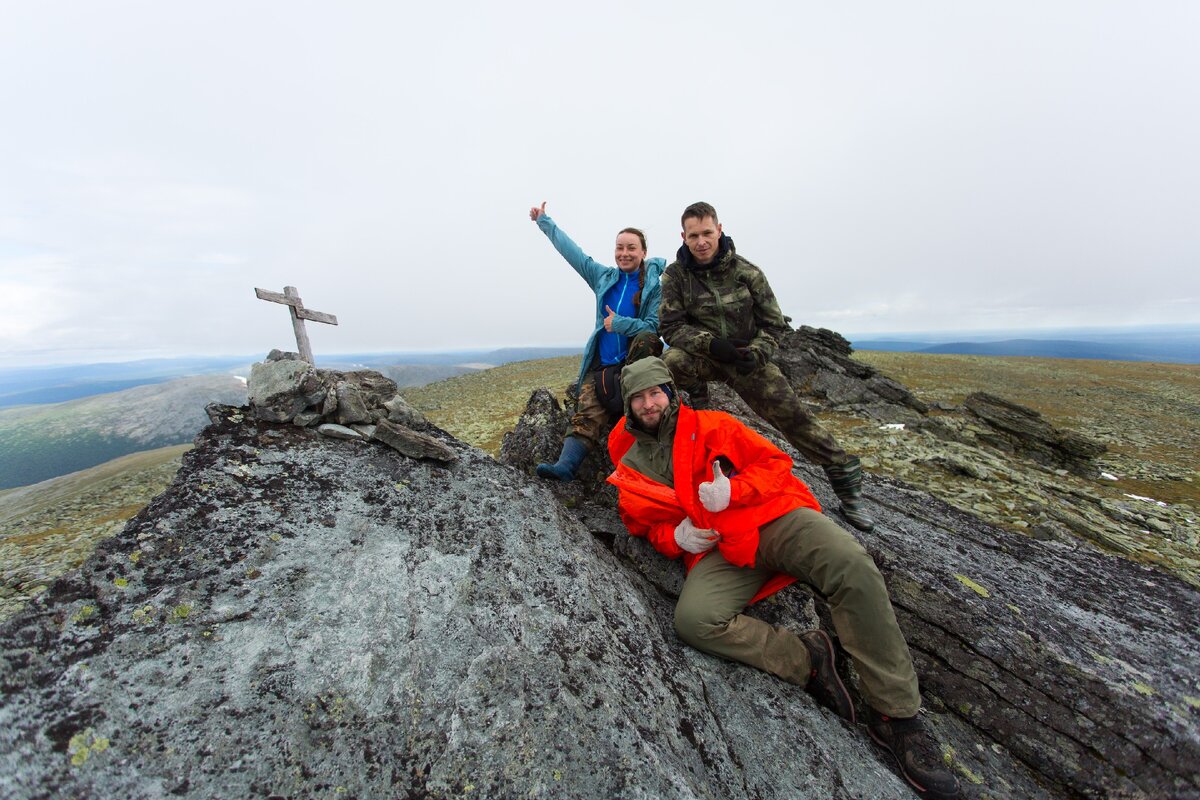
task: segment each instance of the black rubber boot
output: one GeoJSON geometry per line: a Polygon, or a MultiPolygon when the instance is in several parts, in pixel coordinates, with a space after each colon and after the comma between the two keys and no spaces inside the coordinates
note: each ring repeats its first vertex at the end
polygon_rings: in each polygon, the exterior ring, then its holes
{"type": "Polygon", "coordinates": [[[584,441],[574,436],[568,436],[564,440],[560,455],[556,463],[552,464],[547,463],[537,464],[536,473],[539,477],[567,482],[574,479],[576,471],[588,453],[590,449],[584,441]]]}
{"type": "Polygon", "coordinates": [[[928,730],[920,717],[894,718],[882,714],[872,709],[867,710],[868,731],[872,739],[890,752],[896,759],[904,776],[913,787],[924,796],[938,800],[953,800],[960,797],[960,782],[947,765],[940,747],[928,730]]]}
{"type": "Polygon", "coordinates": [[[800,635],[800,639],[809,652],[811,668],[809,681],[805,688],[817,701],[851,723],[855,723],[855,713],[852,700],[836,670],[835,656],[831,639],[824,631],[812,630],[800,635]]]}
{"type": "Polygon", "coordinates": [[[874,522],[866,510],[862,494],[862,470],[859,458],[855,455],[842,465],[829,465],[823,467],[833,489],[841,504],[841,513],[851,525],[860,530],[870,532],[874,527],[874,522]]]}

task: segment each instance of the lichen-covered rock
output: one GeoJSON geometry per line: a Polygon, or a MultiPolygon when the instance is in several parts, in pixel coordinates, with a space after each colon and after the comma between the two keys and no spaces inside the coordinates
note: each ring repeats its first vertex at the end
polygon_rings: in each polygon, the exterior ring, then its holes
{"type": "Polygon", "coordinates": [[[432,436],[397,425],[382,418],[375,427],[373,438],[412,458],[427,458],[441,462],[450,462],[459,458],[454,450],[432,436]]]}
{"type": "MultiPolygon", "coordinates": [[[[420,431],[459,457],[448,465],[377,446],[352,446],[322,438],[312,428],[264,423],[242,409],[210,405],[210,421],[171,487],[86,561],[0,628],[0,797],[327,797],[811,798],[912,797],[889,757],[794,687],[744,666],[704,656],[676,640],[671,617],[683,570],[625,531],[615,511],[604,451],[588,456],[581,480],[562,485],[529,476],[535,462],[555,458],[569,419],[553,399],[536,392],[502,453],[509,467],[427,425],[400,425],[403,436],[420,431]]],[[[1102,552],[1076,537],[1097,529],[1086,508],[1126,524],[1177,529],[1162,513],[1071,489],[1074,506],[1029,481],[1018,501],[1044,515],[1037,540],[996,528],[906,485],[868,473],[863,486],[876,531],[853,532],[880,566],[914,657],[929,719],[963,781],[965,798],[1200,797],[1200,704],[1196,690],[1200,591],[1169,575],[1102,552]]],[[[1018,467],[1004,452],[964,445],[993,429],[964,411],[936,438],[934,424],[887,434],[947,479],[974,483],[980,509],[1018,467]]],[[[830,623],[824,602],[795,585],[747,612],[797,630],[830,623]]],[[[713,385],[713,401],[790,450],[725,387],[713,385]]],[[[837,505],[819,468],[799,461],[795,471],[827,506],[837,505]]]]}
{"type": "Polygon", "coordinates": [[[965,399],[963,405],[966,410],[992,428],[979,438],[1000,449],[1015,452],[1044,464],[1065,469],[1084,477],[1095,477],[1098,472],[1093,459],[1104,452],[1106,447],[1075,432],[1058,430],[1034,410],[984,392],[974,392],[965,399]]]}
{"type": "MultiPolygon", "coordinates": [[[[670,599],[564,510],[546,486],[467,447],[449,468],[380,448],[348,447],[297,427],[231,422],[227,415],[200,436],[173,485],[85,564],[0,629],[0,795],[14,799],[72,797],[347,797],[782,798],[907,798],[911,792],[866,738],[814,703],[802,689],[741,666],[701,655],[674,639],[670,599]]],[[[788,620],[809,607],[808,595],[795,590],[763,610],[788,620]]],[[[1031,798],[1045,794],[1026,779],[1031,798]]]]}
{"type": "Polygon", "coordinates": [[[306,386],[306,380],[314,375],[315,369],[304,360],[280,360],[259,362],[252,365],[247,385],[248,400],[256,417],[269,422],[289,422],[309,404],[305,396],[312,390],[306,386]]]}
{"type": "Polygon", "coordinates": [[[353,383],[343,380],[336,383],[335,388],[338,400],[335,419],[338,425],[347,425],[374,421],[369,411],[360,391],[353,383]]]}
{"type": "MultiPolygon", "coordinates": [[[[513,431],[505,434],[501,444],[499,460],[532,476],[538,463],[555,463],[561,451],[564,438],[570,429],[570,416],[547,389],[541,388],[533,392],[513,431]]],[[[612,471],[612,464],[607,452],[607,446],[603,445],[592,449],[576,471],[576,479],[565,484],[555,481],[546,481],[559,498],[570,507],[574,507],[586,500],[610,501],[615,505],[616,492],[604,480],[612,471]]],[[[602,440],[608,439],[606,429],[602,440]]]]}
{"type": "MultiPolygon", "coordinates": [[[[800,394],[816,397],[833,406],[901,408],[923,415],[928,407],[900,384],[880,374],[875,368],[851,359],[852,348],[848,340],[831,330],[802,326],[783,337],[774,360],[800,394]]],[[[887,419],[893,419],[896,414],[889,414],[887,419]]]]}

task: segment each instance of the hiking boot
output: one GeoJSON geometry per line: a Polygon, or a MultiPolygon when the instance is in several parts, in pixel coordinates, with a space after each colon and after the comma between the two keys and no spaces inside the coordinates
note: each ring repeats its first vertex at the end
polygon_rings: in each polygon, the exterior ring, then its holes
{"type": "Polygon", "coordinates": [[[853,526],[862,531],[868,532],[874,529],[874,522],[866,510],[861,488],[862,480],[862,471],[860,459],[855,455],[842,465],[828,465],[823,467],[833,489],[841,504],[840,510],[844,518],[853,526]]]}
{"type": "Polygon", "coordinates": [[[905,778],[922,795],[939,800],[952,800],[960,797],[959,781],[947,765],[940,748],[920,717],[894,718],[884,715],[872,709],[868,709],[867,716],[868,730],[872,739],[890,752],[896,759],[905,778]]]}
{"type": "Polygon", "coordinates": [[[589,446],[582,440],[574,436],[569,436],[564,439],[562,450],[558,459],[554,464],[544,463],[538,464],[535,471],[538,476],[547,479],[556,479],[563,482],[568,482],[574,479],[576,471],[590,450],[589,446]]]}
{"type": "Polygon", "coordinates": [[[810,676],[805,688],[817,701],[851,723],[855,723],[855,713],[852,700],[837,672],[832,642],[825,632],[818,630],[812,630],[798,636],[810,654],[810,676]]]}
{"type": "Polygon", "coordinates": [[[708,392],[708,386],[707,382],[700,382],[687,390],[689,401],[688,405],[694,410],[709,410],[711,407],[711,401],[708,392]]]}

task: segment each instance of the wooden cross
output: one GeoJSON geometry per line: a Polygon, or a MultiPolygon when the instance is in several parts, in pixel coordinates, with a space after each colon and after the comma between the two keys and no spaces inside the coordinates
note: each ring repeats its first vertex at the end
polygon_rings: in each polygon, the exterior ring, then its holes
{"type": "Polygon", "coordinates": [[[315,366],[315,362],[304,324],[304,319],[334,325],[338,324],[335,315],[309,310],[304,307],[296,287],[286,286],[283,294],[255,288],[256,296],[260,299],[288,305],[299,351],[302,358],[309,363],[315,366]]]}

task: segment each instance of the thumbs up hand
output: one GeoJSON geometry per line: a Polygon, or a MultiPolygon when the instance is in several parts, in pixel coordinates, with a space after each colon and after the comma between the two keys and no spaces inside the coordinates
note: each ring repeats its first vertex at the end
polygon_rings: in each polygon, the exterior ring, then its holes
{"type": "Polygon", "coordinates": [[[731,495],[731,487],[729,479],[723,473],[719,461],[713,461],[713,481],[701,483],[698,488],[698,493],[701,503],[707,511],[714,513],[725,510],[729,506],[731,495]]]}

